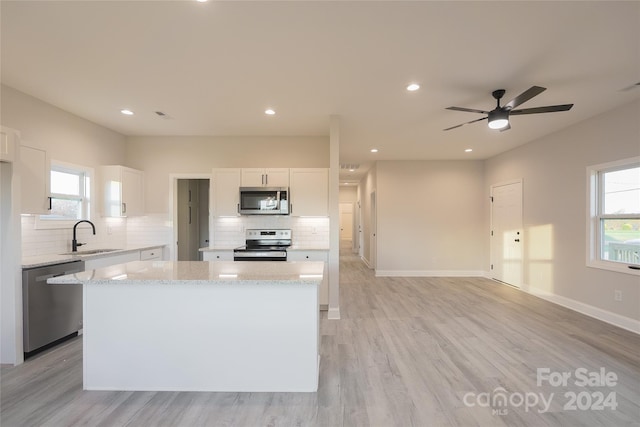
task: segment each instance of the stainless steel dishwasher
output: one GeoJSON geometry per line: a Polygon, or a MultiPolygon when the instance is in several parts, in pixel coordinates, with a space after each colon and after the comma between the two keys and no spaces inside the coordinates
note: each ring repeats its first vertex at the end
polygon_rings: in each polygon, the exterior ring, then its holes
{"type": "Polygon", "coordinates": [[[77,335],[77,331],[82,330],[82,285],[51,285],[46,283],[48,278],[84,271],[84,261],[79,260],[65,263],[27,269],[23,269],[23,324],[24,352],[27,356],[31,353],[70,335],[77,335]]]}

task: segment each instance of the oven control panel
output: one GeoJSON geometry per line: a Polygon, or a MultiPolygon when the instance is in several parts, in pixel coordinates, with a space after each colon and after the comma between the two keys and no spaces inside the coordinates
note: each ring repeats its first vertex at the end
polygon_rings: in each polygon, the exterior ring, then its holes
{"type": "Polygon", "coordinates": [[[247,229],[245,233],[247,240],[280,240],[284,239],[291,240],[291,229],[247,229]]]}

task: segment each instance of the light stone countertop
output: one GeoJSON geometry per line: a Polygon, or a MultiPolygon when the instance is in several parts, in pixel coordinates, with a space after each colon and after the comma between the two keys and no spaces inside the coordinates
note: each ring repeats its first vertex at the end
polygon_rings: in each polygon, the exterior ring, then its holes
{"type": "Polygon", "coordinates": [[[261,285],[276,284],[319,285],[323,280],[324,263],[311,261],[291,262],[279,262],[275,261],[255,262],[215,261],[217,262],[197,261],[136,261],[48,279],[47,284],[85,284],[89,285],[112,284],[132,285],[145,284],[189,285],[245,285],[256,284],[261,285]]]}
{"type": "Polygon", "coordinates": [[[75,255],[63,254],[50,254],[22,257],[22,268],[25,269],[33,268],[82,260],[96,259],[110,256],[114,256],[131,252],[157,248],[162,248],[166,245],[148,245],[144,246],[129,246],[125,248],[112,251],[93,254],[83,254],[83,250],[99,249],[95,248],[80,249],[75,255]]]}
{"type": "MultiPolygon", "coordinates": [[[[328,251],[330,247],[306,246],[296,245],[292,245],[287,247],[287,251],[328,251]]],[[[239,245],[234,247],[224,246],[212,246],[200,248],[199,249],[200,252],[219,251],[227,251],[225,250],[231,251],[236,248],[243,245],[239,245]]]]}

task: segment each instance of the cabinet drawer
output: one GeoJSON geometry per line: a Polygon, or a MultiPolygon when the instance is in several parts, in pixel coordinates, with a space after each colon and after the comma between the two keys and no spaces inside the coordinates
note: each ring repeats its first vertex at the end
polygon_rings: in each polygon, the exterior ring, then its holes
{"type": "Polygon", "coordinates": [[[229,250],[230,251],[207,251],[203,253],[203,261],[233,261],[233,251],[229,250]]]}
{"type": "Polygon", "coordinates": [[[140,259],[141,261],[152,260],[158,260],[162,259],[162,248],[156,248],[152,249],[144,250],[140,251],[140,259]]]}

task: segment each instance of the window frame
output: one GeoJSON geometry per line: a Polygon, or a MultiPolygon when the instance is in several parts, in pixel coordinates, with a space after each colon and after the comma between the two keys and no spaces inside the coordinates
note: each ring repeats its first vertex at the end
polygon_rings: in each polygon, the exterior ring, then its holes
{"type": "MultiPolygon", "coordinates": [[[[82,188],[81,203],[82,217],[79,219],[68,219],[46,218],[49,215],[36,215],[35,226],[36,229],[63,229],[72,227],[77,221],[86,219],[90,220],[94,215],[95,210],[93,201],[95,192],[94,168],[55,160],[51,160],[49,175],[49,179],[52,171],[57,171],[80,175],[84,176],[81,184],[82,188]],[[89,195],[87,196],[86,191],[87,185],[85,180],[89,179],[88,191],[89,195]]],[[[78,197],[50,192],[50,196],[57,199],[78,200],[78,197]]]]}
{"type": "Polygon", "coordinates": [[[629,265],[639,265],[615,261],[610,261],[602,258],[602,235],[601,224],[603,219],[640,219],[640,214],[603,214],[604,173],[633,168],[640,167],[640,156],[639,156],[593,165],[587,167],[587,248],[586,266],[589,267],[613,271],[633,275],[640,276],[640,270],[630,268],[629,265]]]}

